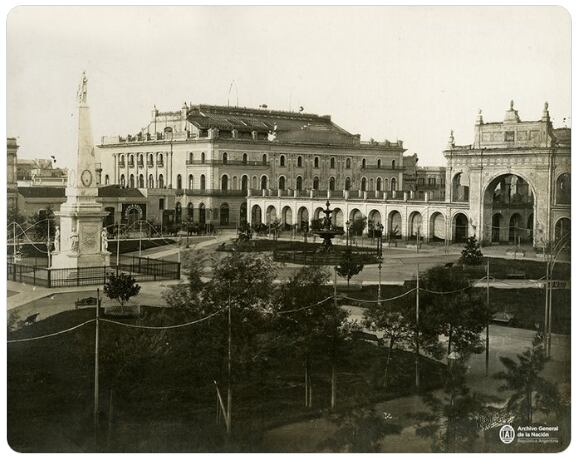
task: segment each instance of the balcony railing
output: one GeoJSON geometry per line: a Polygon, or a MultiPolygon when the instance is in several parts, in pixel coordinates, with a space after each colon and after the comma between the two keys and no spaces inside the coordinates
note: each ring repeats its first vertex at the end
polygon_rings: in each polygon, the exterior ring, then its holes
{"type": "Polygon", "coordinates": [[[148,161],[147,163],[147,167],[152,168],[154,165],[155,164],[151,161],[148,161]]]}
{"type": "Polygon", "coordinates": [[[118,162],[118,167],[121,168],[125,168],[125,162],[118,162]]]}
{"type": "Polygon", "coordinates": [[[156,163],[157,166],[162,167],[164,166],[164,161],[162,160],[157,160],[156,163]]]}
{"type": "Polygon", "coordinates": [[[256,161],[229,160],[225,162],[221,160],[186,160],[186,165],[207,165],[229,167],[227,166],[246,167],[262,167],[266,168],[270,167],[270,162],[256,161]]]}
{"type": "Polygon", "coordinates": [[[207,189],[203,190],[199,189],[177,189],[176,192],[176,196],[183,196],[184,194],[187,196],[247,196],[247,190],[226,190],[212,189],[214,190],[207,189]]]}
{"type": "Polygon", "coordinates": [[[376,164],[368,164],[364,166],[360,166],[361,171],[362,170],[371,170],[392,171],[400,171],[405,170],[405,167],[397,166],[393,167],[390,165],[383,165],[379,166],[376,164]]]}

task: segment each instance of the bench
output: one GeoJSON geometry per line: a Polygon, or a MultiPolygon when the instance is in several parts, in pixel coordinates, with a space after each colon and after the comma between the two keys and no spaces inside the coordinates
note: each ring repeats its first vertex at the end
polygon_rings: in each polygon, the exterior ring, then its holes
{"type": "Polygon", "coordinates": [[[24,321],[24,325],[27,326],[32,324],[36,322],[37,318],[39,315],[39,313],[35,313],[26,317],[24,321]]]}
{"type": "Polygon", "coordinates": [[[79,307],[86,306],[90,306],[97,305],[97,298],[93,297],[84,297],[86,298],[81,298],[76,300],[75,303],[75,308],[78,309],[79,307]]]}

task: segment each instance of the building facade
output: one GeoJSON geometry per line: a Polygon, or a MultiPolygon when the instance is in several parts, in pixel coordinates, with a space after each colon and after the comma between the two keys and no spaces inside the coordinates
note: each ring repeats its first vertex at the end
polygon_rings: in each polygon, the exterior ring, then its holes
{"type": "Polygon", "coordinates": [[[18,211],[17,186],[17,152],[19,147],[15,138],[7,138],[7,209],[9,214],[16,215],[18,211]]]}
{"type": "Polygon", "coordinates": [[[177,222],[189,221],[226,227],[249,221],[247,195],[274,193],[305,197],[314,192],[329,192],[334,196],[343,196],[344,192],[401,193],[403,189],[404,161],[403,142],[361,141],[360,136],[348,132],[331,121],[331,117],[303,113],[219,106],[185,104],[179,112],[160,112],[154,108],[149,124],[137,134],[124,137],[103,137],[98,149],[102,170],[101,183],[140,189],[144,195],[156,195],[163,215],[174,215],[177,222]]]}
{"type": "MultiPolygon", "coordinates": [[[[253,221],[268,223],[277,219],[283,219],[298,225],[313,218],[319,218],[325,202],[329,198],[333,212],[334,223],[338,226],[344,226],[346,222],[364,218],[371,224],[381,223],[389,233],[405,239],[420,237],[425,240],[444,240],[461,242],[472,234],[485,243],[532,244],[536,247],[546,247],[570,232],[571,216],[570,200],[571,162],[570,128],[553,129],[547,103],[539,121],[521,121],[512,101],[502,122],[484,123],[481,112],[476,118],[474,142],[470,145],[458,146],[452,132],[447,147],[443,153],[447,163],[446,168],[430,168],[416,174],[417,178],[433,178],[432,184],[436,189],[430,191],[430,184],[408,183],[403,193],[345,193],[341,198],[329,193],[312,194],[306,197],[271,193],[248,197],[248,205],[253,221]],[[442,196],[441,183],[446,188],[442,196]]],[[[405,158],[410,162],[416,163],[414,156],[405,158]]]]}

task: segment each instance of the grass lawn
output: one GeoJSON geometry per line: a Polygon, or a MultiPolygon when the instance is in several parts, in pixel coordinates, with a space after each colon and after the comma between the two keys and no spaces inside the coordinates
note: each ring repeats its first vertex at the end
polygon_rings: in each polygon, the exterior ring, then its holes
{"type": "MultiPolygon", "coordinates": [[[[490,302],[494,311],[508,312],[514,314],[514,326],[526,329],[535,330],[538,323],[542,326],[544,321],[545,299],[545,289],[534,288],[512,289],[500,289],[490,288],[490,302]]],[[[571,291],[567,289],[554,289],[552,295],[552,332],[560,334],[571,334],[571,291]]],[[[416,296],[414,292],[406,296],[396,300],[384,303],[388,307],[392,307],[395,311],[407,308],[415,308],[416,296]]],[[[361,290],[344,293],[350,297],[365,300],[377,300],[377,286],[364,286],[361,290]]],[[[382,286],[382,298],[388,298],[397,296],[409,290],[409,286],[382,286]]],[[[366,307],[369,303],[343,299],[342,304],[346,304],[366,307]]],[[[484,299],[486,294],[486,289],[475,287],[474,291],[480,291],[484,299]]],[[[423,291],[420,295],[430,295],[423,291]]]]}
{"type": "MultiPolygon", "coordinates": [[[[313,358],[313,409],[304,409],[304,371],[301,359],[286,352],[278,352],[264,365],[252,365],[234,372],[232,424],[233,437],[228,448],[224,447],[223,425],[216,425],[216,393],[213,379],[219,380],[224,394],[223,361],[218,361],[212,366],[204,366],[195,348],[196,331],[189,327],[166,331],[136,330],[102,322],[100,332],[100,414],[99,449],[113,452],[155,452],[252,451],[264,431],[278,425],[319,416],[328,411],[330,399],[330,367],[327,350],[321,349],[313,358]]],[[[92,433],[94,324],[89,324],[74,331],[42,340],[8,345],[8,440],[13,449],[24,452],[86,452],[95,450],[92,433]]],[[[414,355],[400,351],[395,354],[389,388],[380,387],[383,374],[384,350],[365,341],[350,341],[343,346],[337,368],[337,411],[411,393],[414,385],[414,355]]],[[[10,339],[37,336],[68,328],[94,317],[94,309],[62,312],[11,334],[10,339]]],[[[421,360],[426,390],[441,386],[442,365],[428,360],[421,360]]],[[[183,322],[172,311],[146,308],[140,324],[183,322]]]]}

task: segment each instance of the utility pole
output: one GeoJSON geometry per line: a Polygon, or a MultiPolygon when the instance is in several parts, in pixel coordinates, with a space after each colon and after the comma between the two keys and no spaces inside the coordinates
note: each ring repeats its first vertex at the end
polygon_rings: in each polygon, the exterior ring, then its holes
{"type": "Polygon", "coordinates": [[[119,258],[120,250],[119,252],[120,244],[120,223],[118,223],[117,226],[117,236],[116,255],[116,265],[119,266],[119,258]]]}
{"type": "Polygon", "coordinates": [[[382,258],[380,255],[378,258],[378,293],[377,302],[379,308],[381,305],[381,276],[382,262],[382,258]]]}
{"type": "MultiPolygon", "coordinates": [[[[486,376],[490,375],[489,374],[489,348],[490,346],[489,333],[490,317],[487,322],[486,329],[486,352],[485,356],[486,368],[486,376]]],[[[489,314],[490,308],[490,297],[489,293],[490,287],[490,265],[489,260],[487,257],[486,280],[487,278],[486,302],[487,311],[489,314]]]]}
{"type": "Polygon", "coordinates": [[[51,244],[50,237],[50,218],[49,220],[47,216],[47,244],[46,242],[47,248],[47,254],[48,268],[52,267],[51,266],[51,257],[50,242],[51,244]]]}
{"type": "Polygon", "coordinates": [[[419,280],[419,264],[417,265],[416,284],[416,347],[415,370],[415,382],[416,388],[419,392],[420,383],[419,362],[419,352],[420,354],[419,345],[419,313],[420,301],[419,297],[420,293],[419,280]]]}
{"type": "Polygon", "coordinates": [[[93,411],[94,421],[95,449],[97,452],[98,446],[98,437],[99,415],[99,315],[101,302],[99,289],[97,289],[96,319],[95,322],[95,344],[94,359],[95,357],[94,366],[94,413],[93,411]]]}
{"type": "Polygon", "coordinates": [[[419,230],[420,232],[420,226],[418,225],[416,233],[416,253],[419,253],[419,247],[420,235],[419,230]]]}
{"type": "Polygon", "coordinates": [[[231,305],[231,298],[229,294],[228,301],[228,350],[227,373],[228,378],[227,397],[227,408],[226,431],[229,436],[231,433],[231,420],[232,398],[231,366],[232,335],[231,305]]]}
{"type": "MultiPolygon", "coordinates": [[[[335,350],[336,342],[336,323],[333,331],[332,354],[332,363],[331,374],[331,407],[332,411],[335,407],[336,397],[336,385],[335,362],[335,358],[336,348],[335,350]]],[[[335,266],[334,273],[334,316],[338,308],[337,303],[337,270],[335,266]]]]}

